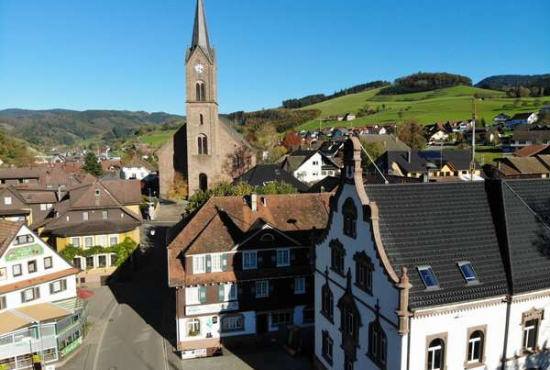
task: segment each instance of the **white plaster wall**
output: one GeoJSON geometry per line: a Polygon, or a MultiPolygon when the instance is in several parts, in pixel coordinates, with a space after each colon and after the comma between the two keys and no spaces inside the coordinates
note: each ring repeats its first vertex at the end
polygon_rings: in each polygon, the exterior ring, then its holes
{"type": "Polygon", "coordinates": [[[213,338],[227,337],[254,334],[256,331],[256,315],[254,311],[248,311],[244,312],[238,312],[218,315],[218,314],[205,315],[199,317],[179,318],[178,321],[178,340],[183,342],[186,341],[194,341],[203,339],[207,339],[207,333],[211,333],[213,338]],[[221,319],[226,315],[232,315],[234,314],[242,314],[245,320],[244,325],[245,330],[225,333],[221,333],[221,319]],[[195,318],[199,319],[201,322],[201,334],[197,336],[189,337],[186,336],[186,324],[188,320],[194,319],[195,318]],[[213,317],[217,317],[217,323],[213,323],[213,317]]]}
{"type": "Polygon", "coordinates": [[[338,274],[330,270],[331,256],[330,241],[337,238],[343,245],[346,251],[345,260],[345,271],[351,269],[352,279],[352,291],[356,299],[356,304],[361,316],[362,326],[359,331],[360,345],[358,349],[356,367],[359,369],[376,367],[366,356],[368,349],[368,328],[370,323],[374,321],[376,316],[374,311],[375,305],[380,305],[380,315],[386,317],[388,321],[381,318],[380,322],[386,334],[388,342],[388,369],[396,369],[401,367],[401,359],[402,337],[397,334],[397,317],[394,311],[398,309],[398,291],[389,279],[377,257],[372,237],[370,221],[363,222],[363,210],[354,185],[345,184],[338,200],[338,212],[332,214],[332,223],[327,237],[321,244],[316,246],[315,299],[315,354],[328,368],[339,369],[344,368],[344,356],[343,351],[340,347],[341,340],[340,331],[340,316],[336,304],[345,292],[346,280],[338,274]],[[355,262],[353,258],[354,254],[361,251],[365,252],[373,262],[375,270],[373,274],[373,296],[354,286],[355,280],[355,262]],[[342,205],[348,197],[352,198],[358,211],[357,230],[357,238],[351,238],[343,235],[343,218],[341,212],[342,205]],[[334,326],[321,313],[321,288],[327,282],[324,273],[327,268],[329,272],[329,285],[334,296],[334,326]],[[334,342],[333,353],[333,367],[326,363],[322,356],[322,330],[328,330],[334,342]]]}
{"type": "Polygon", "coordinates": [[[487,325],[487,332],[485,348],[486,369],[499,369],[503,348],[505,331],[506,303],[501,302],[490,306],[473,309],[465,309],[451,313],[437,314],[427,317],[411,318],[411,328],[410,370],[425,370],[427,349],[426,337],[447,332],[446,353],[446,370],[464,370],[467,355],[468,329],[477,326],[487,325]]]}
{"type": "MultiPolygon", "coordinates": [[[[522,319],[522,314],[534,308],[538,310],[544,310],[543,319],[539,328],[538,343],[539,348],[550,347],[550,296],[531,299],[525,301],[512,303],[510,311],[510,318],[507,351],[507,358],[511,358],[515,356],[520,356],[517,360],[508,361],[507,366],[508,369],[536,368],[546,369],[550,368],[550,355],[532,355],[528,357],[523,356],[522,349],[523,334],[522,319]]],[[[529,297],[529,295],[522,295],[525,297],[529,297]]],[[[515,296],[518,298],[522,296],[515,296]]]]}
{"type": "MultiPolygon", "coordinates": [[[[45,283],[37,285],[20,290],[13,291],[3,295],[6,298],[7,310],[25,306],[33,305],[41,303],[54,302],[76,297],[76,275],[71,275],[62,279],[58,279],[45,283]],[[21,292],[27,289],[33,288],[34,287],[39,287],[40,291],[40,298],[26,303],[22,303],[21,298],[21,292]],[[66,279],[67,290],[57,293],[50,294],[49,284],[55,281],[66,279]]],[[[1,313],[4,310],[0,310],[1,313]]]]}
{"type": "Polygon", "coordinates": [[[124,179],[131,179],[134,175],[137,180],[141,180],[146,177],[150,174],[150,173],[151,172],[144,167],[123,167],[121,171],[121,177],[124,179]]]}
{"type": "Polygon", "coordinates": [[[328,175],[322,175],[322,166],[323,162],[322,157],[320,153],[316,153],[300,166],[297,170],[293,172],[294,177],[305,183],[317,182],[321,180],[328,175]],[[317,162],[317,164],[313,166],[313,162],[317,162]]]}

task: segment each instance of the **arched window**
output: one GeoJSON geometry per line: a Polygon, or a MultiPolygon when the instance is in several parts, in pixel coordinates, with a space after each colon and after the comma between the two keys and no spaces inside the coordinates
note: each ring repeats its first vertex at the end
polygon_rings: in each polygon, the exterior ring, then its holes
{"type": "Polygon", "coordinates": [[[263,242],[273,242],[274,240],[274,238],[273,234],[267,233],[263,235],[262,235],[260,239],[263,242]]]}
{"type": "Polygon", "coordinates": [[[445,358],[445,342],[440,338],[436,338],[430,342],[428,346],[427,359],[427,370],[440,370],[444,368],[445,358]]]}
{"type": "Polygon", "coordinates": [[[195,336],[199,336],[201,331],[201,324],[199,319],[191,319],[187,321],[187,336],[191,337],[195,336]]]}
{"type": "Polygon", "coordinates": [[[198,145],[198,154],[201,155],[207,155],[208,153],[208,141],[206,135],[202,134],[200,134],[197,139],[198,145]]]}
{"type": "Polygon", "coordinates": [[[358,335],[359,331],[360,319],[359,313],[357,309],[354,304],[350,302],[346,302],[346,303],[340,306],[341,310],[341,327],[343,334],[354,340],[356,342],[358,342],[358,335]]]}
{"type": "Polygon", "coordinates": [[[333,320],[333,311],[334,301],[333,294],[329,287],[327,282],[322,288],[322,304],[321,311],[324,316],[331,321],[333,320]]]}
{"type": "Polygon", "coordinates": [[[480,330],[476,330],[470,335],[468,343],[468,357],[467,359],[468,363],[479,363],[483,362],[484,346],[484,340],[485,334],[480,330]]]}
{"type": "Polygon", "coordinates": [[[196,101],[202,102],[206,100],[205,88],[205,84],[202,82],[197,82],[196,85],[196,101]]]}
{"type": "Polygon", "coordinates": [[[199,122],[201,126],[204,124],[204,118],[203,114],[200,114],[200,122],[199,122]]]}
{"type": "Polygon", "coordinates": [[[356,236],[357,210],[353,201],[350,197],[344,203],[342,208],[343,218],[344,225],[343,223],[343,231],[345,235],[355,238],[356,236]]]}
{"type": "Polygon", "coordinates": [[[387,337],[380,324],[379,321],[375,321],[370,324],[369,329],[369,350],[368,355],[371,359],[371,360],[377,364],[382,368],[384,368],[386,364],[387,354],[387,337]]]}
{"type": "Polygon", "coordinates": [[[208,182],[207,175],[203,173],[202,172],[199,176],[199,189],[203,191],[207,191],[208,189],[208,182]]]}

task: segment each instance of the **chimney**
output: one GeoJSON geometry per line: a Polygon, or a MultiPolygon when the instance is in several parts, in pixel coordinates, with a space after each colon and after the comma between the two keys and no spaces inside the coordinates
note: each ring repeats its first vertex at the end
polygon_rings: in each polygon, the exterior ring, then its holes
{"type": "Polygon", "coordinates": [[[257,212],[257,194],[253,193],[252,193],[250,197],[251,201],[251,209],[253,213],[257,212]]]}
{"type": "Polygon", "coordinates": [[[62,186],[58,185],[57,195],[58,201],[61,201],[61,187],[62,186]]]}
{"type": "Polygon", "coordinates": [[[408,163],[411,163],[411,152],[412,151],[408,150],[407,155],[407,159],[408,163]]]}

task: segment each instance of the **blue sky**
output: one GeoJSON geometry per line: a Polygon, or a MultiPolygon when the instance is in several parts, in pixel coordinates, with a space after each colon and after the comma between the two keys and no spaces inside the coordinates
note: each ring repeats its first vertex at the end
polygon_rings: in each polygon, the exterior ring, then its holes
{"type": "MultiPolygon", "coordinates": [[[[211,40],[218,52],[220,110],[226,113],[238,110],[253,110],[279,106],[282,100],[317,93],[330,93],[341,88],[380,79],[390,80],[419,71],[443,71],[467,75],[476,82],[484,77],[497,74],[533,74],[550,72],[550,1],[469,0],[453,1],[431,0],[205,0],[205,4],[211,40]]],[[[0,0],[0,108],[46,109],[50,108],[85,109],[115,109],[157,111],[185,114],[183,57],[191,38],[195,0],[0,0]]]]}

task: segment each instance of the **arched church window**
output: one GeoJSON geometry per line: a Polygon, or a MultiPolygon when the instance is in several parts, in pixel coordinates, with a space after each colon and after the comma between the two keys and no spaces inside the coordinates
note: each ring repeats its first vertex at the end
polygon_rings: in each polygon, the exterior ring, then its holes
{"type": "Polygon", "coordinates": [[[205,101],[206,99],[205,94],[205,84],[202,82],[197,82],[196,85],[196,100],[200,102],[205,101]]]}
{"type": "Polygon", "coordinates": [[[203,191],[207,191],[208,189],[208,182],[207,175],[203,173],[202,172],[199,176],[199,189],[203,191]]]}
{"type": "Polygon", "coordinates": [[[197,137],[198,148],[198,154],[201,155],[207,155],[208,153],[208,145],[207,136],[203,134],[202,134],[197,137]]]}

